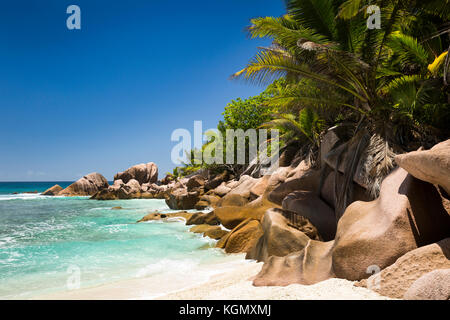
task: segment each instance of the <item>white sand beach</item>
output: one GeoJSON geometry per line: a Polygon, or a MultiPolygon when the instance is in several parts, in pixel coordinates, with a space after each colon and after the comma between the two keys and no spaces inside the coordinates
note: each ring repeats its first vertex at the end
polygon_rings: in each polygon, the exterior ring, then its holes
{"type": "Polygon", "coordinates": [[[253,287],[251,280],[261,269],[263,263],[245,261],[235,263],[231,269],[221,273],[210,276],[208,280],[180,290],[180,286],[184,280],[180,278],[172,278],[168,281],[167,277],[156,277],[119,281],[115,283],[40,297],[39,299],[75,300],[88,299],[135,299],[180,300],[317,300],[385,300],[390,299],[365,288],[355,287],[351,281],[339,279],[332,279],[313,285],[308,286],[295,284],[285,287],[253,287]]]}

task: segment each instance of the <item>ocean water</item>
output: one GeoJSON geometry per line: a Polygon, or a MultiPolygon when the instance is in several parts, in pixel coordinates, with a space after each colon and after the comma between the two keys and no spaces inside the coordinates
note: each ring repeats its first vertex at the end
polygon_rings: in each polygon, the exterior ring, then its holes
{"type": "Polygon", "coordinates": [[[163,200],[138,200],[102,201],[90,200],[85,197],[66,198],[60,197],[47,197],[36,194],[20,193],[27,191],[42,191],[56,183],[0,183],[0,299],[28,299],[68,291],[78,287],[87,288],[121,280],[166,275],[169,282],[171,277],[186,277],[186,285],[206,280],[205,275],[197,275],[196,270],[212,264],[215,272],[228,262],[232,262],[233,258],[214,248],[214,241],[196,234],[188,232],[189,227],[180,221],[137,223],[135,222],[151,211],[171,212],[163,200]],[[117,206],[122,206],[123,210],[111,210],[117,206]]]}

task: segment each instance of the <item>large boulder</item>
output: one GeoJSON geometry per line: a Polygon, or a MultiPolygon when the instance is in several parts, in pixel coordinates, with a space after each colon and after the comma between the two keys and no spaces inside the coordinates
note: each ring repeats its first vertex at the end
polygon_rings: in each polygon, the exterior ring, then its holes
{"type": "Polygon", "coordinates": [[[245,253],[249,251],[255,244],[261,236],[263,232],[260,222],[256,220],[249,218],[244,221],[237,226],[229,233],[217,243],[217,247],[224,248],[227,253],[245,253]]]}
{"type": "Polygon", "coordinates": [[[195,206],[195,209],[200,210],[204,210],[208,208],[211,208],[216,207],[217,203],[222,199],[220,197],[213,195],[206,195],[206,194],[201,196],[195,206]]]}
{"type": "Polygon", "coordinates": [[[402,168],[398,168],[385,179],[382,184],[379,198],[371,202],[364,202],[358,201],[351,204],[339,221],[333,251],[333,268],[337,277],[352,280],[358,280],[368,277],[367,270],[370,266],[377,266],[383,269],[394,263],[397,259],[406,253],[418,247],[433,243],[450,236],[450,217],[444,208],[439,194],[433,185],[416,179],[410,175],[402,168]]]}
{"type": "Polygon", "coordinates": [[[149,183],[153,183],[157,182],[158,178],[158,168],[156,164],[152,162],[145,164],[139,164],[132,167],[128,169],[123,172],[118,173],[114,176],[114,180],[118,180],[121,179],[124,183],[128,183],[132,179],[138,180],[139,184],[149,183]]]}
{"type": "Polygon", "coordinates": [[[250,199],[253,200],[263,195],[265,191],[267,188],[270,177],[269,175],[266,175],[258,179],[258,181],[251,187],[250,192],[250,199]]]}
{"type": "Polygon", "coordinates": [[[217,225],[221,223],[219,221],[214,212],[205,213],[199,212],[193,214],[190,219],[187,220],[186,225],[199,225],[203,224],[212,225],[217,225]]]}
{"type": "MultiPolygon", "coordinates": [[[[354,139],[337,146],[332,151],[327,153],[324,157],[324,161],[331,169],[336,170],[342,174],[344,174],[348,163],[353,160],[352,156],[354,152],[358,147],[360,139],[354,139]],[[339,164],[338,169],[337,166],[338,162],[339,164]]],[[[364,157],[360,157],[353,175],[353,182],[358,183],[362,188],[367,188],[365,176],[365,162],[368,160],[364,157]]]]}
{"type": "Polygon", "coordinates": [[[141,187],[138,181],[134,179],[130,179],[126,184],[122,184],[120,188],[117,190],[117,194],[119,199],[127,199],[140,198],[141,196],[141,187]]]}
{"type": "Polygon", "coordinates": [[[264,213],[264,208],[258,209],[251,208],[247,207],[227,206],[225,207],[216,208],[214,211],[215,214],[223,226],[229,229],[232,229],[236,227],[241,223],[249,218],[256,220],[261,220],[264,213]]]}
{"type": "MultiPolygon", "coordinates": [[[[252,187],[258,183],[259,179],[256,179],[251,177],[247,175],[243,175],[239,180],[235,187],[224,196],[222,200],[226,202],[229,199],[236,196],[242,197],[244,199],[249,200],[250,198],[250,191],[252,187]]],[[[224,206],[223,202],[222,204],[218,204],[224,206]]]]}
{"type": "Polygon", "coordinates": [[[59,192],[63,190],[62,186],[56,185],[52,187],[43,192],[42,195],[51,196],[56,196],[59,192]]]}
{"type": "Polygon", "coordinates": [[[189,212],[185,211],[180,211],[182,212],[167,213],[153,212],[148,214],[138,221],[137,222],[137,223],[153,221],[158,221],[162,220],[164,221],[172,219],[177,219],[189,220],[193,214],[189,212]]]}
{"type": "Polygon", "coordinates": [[[200,194],[196,191],[190,192],[185,188],[179,188],[181,189],[176,189],[169,192],[166,199],[166,203],[170,209],[177,210],[185,210],[194,209],[196,204],[200,198],[200,194]]]}
{"type": "Polygon", "coordinates": [[[219,195],[217,196],[223,197],[232,190],[231,188],[227,187],[225,182],[224,182],[213,190],[214,194],[219,195]]]}
{"type": "Polygon", "coordinates": [[[293,284],[312,284],[326,280],[330,278],[334,277],[331,261],[331,250],[334,242],[322,242],[313,240],[309,240],[305,248],[298,252],[296,252],[284,257],[272,256],[267,259],[258,275],[253,279],[253,286],[287,286],[293,284]]]}
{"type": "Polygon", "coordinates": [[[215,240],[218,240],[226,236],[229,232],[225,230],[218,226],[215,227],[210,229],[204,232],[203,236],[206,237],[208,237],[215,240]]]}
{"type": "Polygon", "coordinates": [[[189,192],[197,190],[205,185],[206,179],[201,175],[196,175],[192,177],[187,181],[186,186],[189,192]]]}
{"type": "Polygon", "coordinates": [[[276,209],[270,209],[266,211],[261,223],[263,231],[263,234],[253,248],[249,252],[246,258],[261,261],[266,261],[269,256],[286,256],[291,253],[299,251],[303,249],[311,238],[317,238],[317,232],[314,227],[306,221],[304,221],[303,229],[309,233],[310,237],[308,237],[305,233],[290,225],[289,221],[283,216],[281,211],[276,209]]]}
{"type": "Polygon", "coordinates": [[[239,194],[227,194],[226,196],[222,198],[216,203],[217,207],[234,206],[245,206],[249,201],[249,199],[239,194]]]}
{"type": "Polygon", "coordinates": [[[138,181],[134,179],[131,179],[124,185],[128,187],[129,193],[139,193],[141,191],[141,187],[138,181]]]}
{"type": "Polygon", "coordinates": [[[320,153],[321,167],[323,168],[326,163],[325,160],[326,155],[333,149],[340,140],[339,136],[337,134],[334,130],[329,130],[323,137],[321,143],[320,149],[320,153]]]}
{"type": "Polygon", "coordinates": [[[152,198],[159,199],[164,199],[166,198],[166,194],[170,191],[170,186],[168,185],[160,185],[153,183],[151,184],[143,184],[141,187],[141,192],[146,193],[152,194],[152,198]]]}
{"type": "Polygon", "coordinates": [[[92,173],[85,176],[58,193],[58,195],[67,196],[92,196],[100,190],[108,188],[109,184],[105,177],[98,173],[92,173]]]}
{"type": "Polygon", "coordinates": [[[228,171],[224,171],[224,172],[216,176],[212,179],[207,181],[204,186],[205,190],[208,190],[215,189],[223,183],[228,180],[229,176],[229,175],[228,171]]]}
{"type": "Polygon", "coordinates": [[[91,197],[91,199],[96,200],[119,200],[119,198],[118,191],[116,190],[113,191],[112,186],[111,186],[108,188],[100,190],[91,197]]]}
{"type": "Polygon", "coordinates": [[[195,233],[204,233],[210,230],[215,230],[213,229],[219,228],[220,230],[220,226],[214,226],[206,224],[199,224],[201,225],[196,225],[190,228],[189,231],[195,233]]]}
{"type": "MultiPolygon", "coordinates": [[[[343,174],[338,172],[337,174],[333,171],[331,171],[324,180],[323,184],[320,191],[320,198],[326,202],[333,210],[336,206],[336,196],[335,191],[336,175],[338,178],[338,186],[344,181],[343,174]]],[[[351,193],[352,198],[350,202],[359,201],[369,201],[374,200],[367,191],[367,190],[355,183],[353,183],[352,188],[352,195],[351,193]]],[[[338,192],[340,191],[338,187],[338,192]]]]}
{"type": "Polygon", "coordinates": [[[433,271],[439,269],[446,269],[450,268],[450,237],[439,242],[430,245],[424,246],[409,252],[402,256],[394,263],[377,274],[373,275],[369,278],[359,282],[357,285],[369,288],[385,296],[401,299],[416,280],[433,271]]]}
{"type": "Polygon", "coordinates": [[[268,200],[276,204],[281,205],[286,196],[291,193],[298,190],[318,192],[320,177],[320,171],[310,169],[308,165],[303,160],[296,168],[287,167],[283,167],[277,170],[269,179],[265,194],[268,200]]]}
{"type": "Polygon", "coordinates": [[[436,145],[428,151],[417,151],[395,156],[395,160],[397,164],[418,179],[434,184],[440,185],[446,191],[447,195],[450,195],[450,139],[436,145]]]}
{"type": "Polygon", "coordinates": [[[308,191],[296,191],[286,196],[282,204],[283,209],[293,212],[308,219],[317,229],[321,237],[326,241],[333,240],[335,236],[337,224],[334,210],[318,197],[314,192],[308,191]]]}
{"type": "Polygon", "coordinates": [[[426,274],[414,282],[405,294],[403,299],[408,300],[450,300],[450,269],[442,269],[436,270],[426,274]]]}

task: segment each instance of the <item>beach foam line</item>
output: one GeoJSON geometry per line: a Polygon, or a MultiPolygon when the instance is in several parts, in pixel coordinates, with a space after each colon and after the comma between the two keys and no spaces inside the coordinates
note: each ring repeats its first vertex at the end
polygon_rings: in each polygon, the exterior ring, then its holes
{"type": "Polygon", "coordinates": [[[244,255],[239,254],[237,255],[232,255],[232,261],[216,262],[203,264],[185,259],[178,260],[168,259],[164,259],[156,263],[147,266],[138,271],[135,278],[120,280],[113,282],[71,291],[65,291],[47,295],[35,297],[32,299],[71,300],[103,300],[107,299],[118,300],[148,300],[179,292],[200,286],[205,285],[217,275],[229,273],[243,265],[248,266],[250,262],[244,259],[244,255]]]}

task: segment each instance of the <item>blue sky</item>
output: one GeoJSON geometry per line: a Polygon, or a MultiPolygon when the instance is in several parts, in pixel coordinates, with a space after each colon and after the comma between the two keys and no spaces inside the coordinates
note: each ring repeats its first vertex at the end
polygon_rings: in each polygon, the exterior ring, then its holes
{"type": "Polygon", "coordinates": [[[282,0],[218,0],[168,1],[136,0],[126,1],[74,0],[70,1],[54,0],[25,1],[16,0],[3,3],[0,13],[0,105],[2,117],[0,127],[0,181],[33,181],[74,180],[89,172],[100,172],[108,178],[134,164],[152,161],[158,164],[161,176],[174,167],[170,158],[170,152],[175,143],[170,140],[172,130],[184,127],[192,132],[194,120],[202,120],[204,129],[216,127],[224,107],[232,99],[258,94],[263,89],[241,81],[230,81],[229,76],[244,66],[261,45],[267,45],[268,41],[248,39],[244,30],[252,17],[284,14],[284,5],[282,0]],[[81,9],[81,30],[68,30],[66,26],[66,7],[76,3],[81,9]]]}

